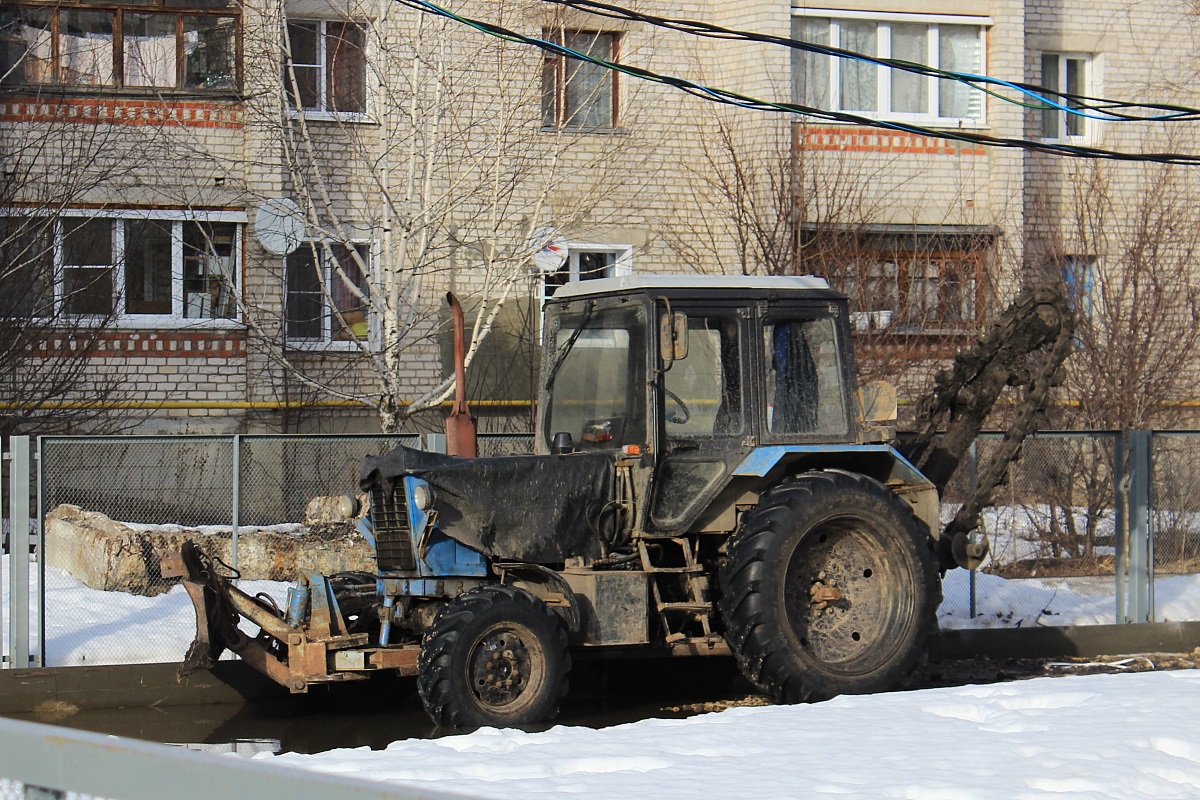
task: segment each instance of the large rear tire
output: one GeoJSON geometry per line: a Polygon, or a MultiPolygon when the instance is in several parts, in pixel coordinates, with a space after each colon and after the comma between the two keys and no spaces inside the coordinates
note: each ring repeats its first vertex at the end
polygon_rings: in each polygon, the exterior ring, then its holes
{"type": "Polygon", "coordinates": [[[570,661],[566,631],[560,617],[533,595],[510,586],[492,585],[470,591],[452,600],[439,611],[423,640],[418,662],[417,688],[428,714],[439,726],[506,726],[532,724],[555,718],[561,698],[566,693],[570,661]]]}
{"type": "Polygon", "coordinates": [[[839,472],[815,472],[802,475],[765,493],[731,540],[719,578],[723,594],[720,606],[726,626],[726,638],[745,676],[775,702],[791,703],[889,689],[906,677],[923,654],[941,599],[940,578],[930,535],[914,515],[911,507],[886,487],[865,476],[839,472]]]}

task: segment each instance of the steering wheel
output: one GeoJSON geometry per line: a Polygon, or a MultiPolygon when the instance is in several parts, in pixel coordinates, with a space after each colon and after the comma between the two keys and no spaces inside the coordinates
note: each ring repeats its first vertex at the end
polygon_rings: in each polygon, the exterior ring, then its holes
{"type": "Polygon", "coordinates": [[[668,388],[664,387],[664,395],[678,405],[679,414],[673,413],[666,417],[667,421],[674,424],[685,424],[689,421],[691,416],[690,411],[684,400],[668,388]]]}

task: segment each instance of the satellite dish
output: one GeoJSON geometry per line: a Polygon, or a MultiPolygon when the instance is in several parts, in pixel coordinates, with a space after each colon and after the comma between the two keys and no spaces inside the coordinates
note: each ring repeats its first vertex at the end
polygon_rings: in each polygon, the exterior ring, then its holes
{"type": "Polygon", "coordinates": [[[531,260],[538,271],[543,274],[550,274],[556,272],[565,263],[568,253],[567,241],[553,226],[545,226],[534,231],[529,240],[529,248],[532,252],[531,260]]]}
{"type": "Polygon", "coordinates": [[[257,211],[255,217],[255,231],[257,239],[263,248],[274,255],[285,256],[296,250],[305,239],[306,227],[302,211],[296,202],[288,198],[275,198],[264,201],[257,211]]]}

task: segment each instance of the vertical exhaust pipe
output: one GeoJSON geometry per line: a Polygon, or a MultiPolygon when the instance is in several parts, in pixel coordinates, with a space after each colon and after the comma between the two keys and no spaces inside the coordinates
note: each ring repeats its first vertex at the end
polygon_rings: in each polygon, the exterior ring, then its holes
{"type": "Polygon", "coordinates": [[[466,353],[464,313],[458,300],[452,292],[448,292],[446,298],[451,308],[453,321],[455,386],[455,400],[446,422],[447,452],[451,455],[473,458],[477,456],[476,431],[475,419],[470,414],[466,399],[466,376],[465,359],[466,353]]]}

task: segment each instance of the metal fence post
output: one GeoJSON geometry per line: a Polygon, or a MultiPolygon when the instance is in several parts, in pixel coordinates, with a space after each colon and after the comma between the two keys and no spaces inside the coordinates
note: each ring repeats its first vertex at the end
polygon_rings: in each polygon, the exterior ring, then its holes
{"type": "Polygon", "coordinates": [[[241,451],[242,443],[240,434],[234,434],[232,442],[232,473],[233,477],[232,494],[232,516],[231,525],[232,531],[230,553],[232,564],[230,565],[235,571],[239,569],[239,557],[238,553],[239,541],[240,515],[241,465],[241,451]]]}
{"type": "Polygon", "coordinates": [[[46,504],[45,497],[46,477],[45,438],[39,435],[34,457],[36,461],[36,518],[34,526],[36,538],[35,542],[37,557],[37,588],[36,592],[37,602],[37,653],[34,659],[34,665],[38,667],[46,667],[46,572],[47,560],[45,530],[46,504]]]}
{"type": "Polygon", "coordinates": [[[1125,469],[1127,454],[1125,435],[1118,434],[1113,437],[1113,466],[1114,534],[1115,561],[1114,565],[1115,585],[1115,623],[1120,624],[1130,622],[1127,605],[1128,584],[1127,575],[1127,550],[1128,544],[1126,499],[1130,489],[1125,469]]]}
{"type": "MultiPolygon", "coordinates": [[[[973,496],[977,486],[977,480],[978,456],[977,452],[978,438],[970,444],[968,453],[969,488],[968,497],[973,496]]],[[[977,611],[977,586],[976,582],[977,570],[973,569],[969,571],[969,618],[975,619],[977,611]]],[[[975,536],[973,532],[971,536],[973,541],[975,536]]]]}
{"type": "Polygon", "coordinates": [[[1155,586],[1155,541],[1154,518],[1152,513],[1154,509],[1154,434],[1153,430],[1146,430],[1145,435],[1145,461],[1147,466],[1145,488],[1146,516],[1146,587],[1147,621],[1152,622],[1156,621],[1155,586]]]}
{"type": "Polygon", "coordinates": [[[1127,502],[1129,554],[1128,558],[1129,588],[1128,614],[1131,622],[1148,622],[1153,620],[1149,599],[1150,549],[1150,520],[1149,513],[1150,491],[1150,433],[1144,430],[1128,431],[1129,447],[1129,494],[1127,502]]]}
{"type": "Polygon", "coordinates": [[[425,435],[425,448],[427,452],[446,454],[447,450],[446,434],[431,433],[425,435]]]}
{"type": "Polygon", "coordinates": [[[10,623],[9,638],[10,666],[14,668],[29,668],[29,546],[31,450],[29,436],[10,436],[10,500],[11,518],[9,558],[10,575],[9,584],[10,623]]]}

